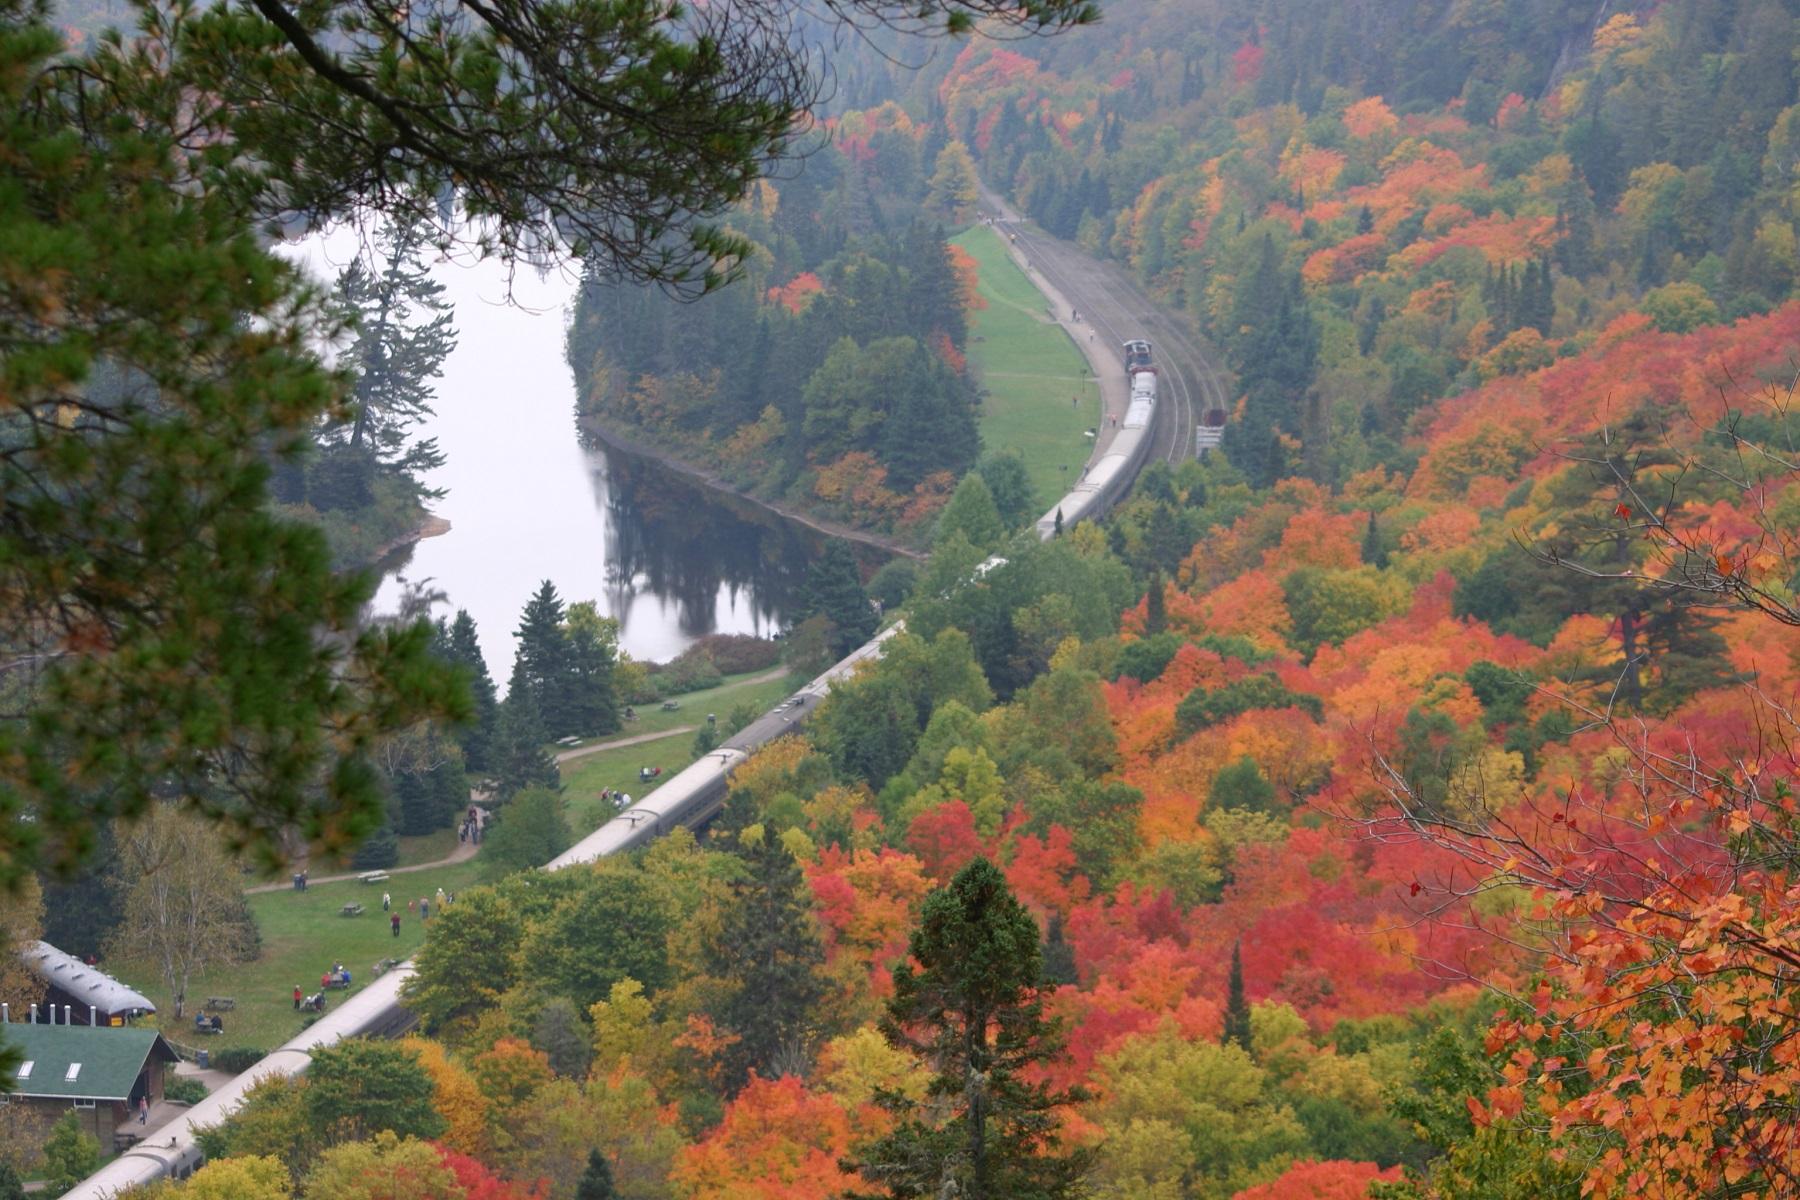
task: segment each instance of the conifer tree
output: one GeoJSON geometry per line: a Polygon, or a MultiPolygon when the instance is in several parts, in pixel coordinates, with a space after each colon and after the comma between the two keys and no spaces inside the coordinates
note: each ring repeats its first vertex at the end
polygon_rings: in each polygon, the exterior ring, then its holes
{"type": "Polygon", "coordinates": [[[533,692],[525,680],[522,660],[516,662],[507,697],[500,710],[491,768],[495,777],[498,797],[504,801],[527,787],[538,786],[560,789],[560,777],[555,762],[544,748],[550,739],[544,727],[533,692]]]}
{"type": "Polygon", "coordinates": [[[1167,627],[1166,604],[1164,582],[1161,572],[1152,572],[1147,594],[1147,604],[1145,630],[1146,636],[1153,636],[1163,632],[1167,627]]]}
{"type": "MultiPolygon", "coordinates": [[[[547,578],[528,602],[515,635],[517,642],[513,681],[522,680],[535,705],[549,740],[571,733],[570,694],[571,671],[569,638],[564,627],[565,609],[553,583],[547,578]]],[[[509,686],[509,702],[514,693],[509,686]]]]}
{"type": "Polygon", "coordinates": [[[1241,941],[1236,941],[1233,947],[1228,985],[1228,993],[1223,1032],[1221,1041],[1225,1044],[1235,1043],[1248,1053],[1251,1046],[1250,1011],[1245,992],[1241,958],[1241,941]]]}
{"type": "Polygon", "coordinates": [[[408,445],[412,428],[432,414],[433,380],[441,376],[444,362],[457,344],[452,307],[443,297],[445,288],[434,280],[420,259],[427,242],[423,224],[405,222],[384,226],[375,239],[384,263],[379,272],[372,271],[359,255],[337,280],[337,300],[353,323],[355,334],[342,359],[356,375],[353,391],[354,418],[346,425],[328,426],[320,438],[324,444],[368,451],[379,466],[409,478],[423,495],[442,495],[419,486],[420,476],[445,461],[433,438],[408,445]]]}
{"type": "Polygon", "coordinates": [[[832,540],[810,569],[799,607],[792,617],[797,624],[816,614],[824,615],[833,626],[830,638],[831,653],[834,659],[843,657],[865,642],[875,631],[878,621],[859,578],[855,559],[842,541],[832,540]]]}
{"type": "Polygon", "coordinates": [[[591,1149],[585,1170],[577,1186],[575,1200],[614,1200],[618,1195],[607,1159],[596,1149],[591,1149]]]}
{"type": "Polygon", "coordinates": [[[712,1013],[718,1026],[739,1038],[725,1053],[726,1086],[736,1091],[753,1071],[766,1078],[800,1073],[807,1064],[807,1044],[813,1034],[817,1008],[826,990],[820,975],[825,956],[811,915],[811,893],[796,860],[770,829],[741,839],[733,850],[745,869],[731,884],[723,922],[707,953],[709,971],[732,985],[712,1013]]]}
{"type": "Polygon", "coordinates": [[[459,609],[454,620],[443,635],[449,659],[467,670],[474,707],[473,719],[457,729],[457,737],[468,771],[480,772],[490,769],[491,746],[496,733],[499,706],[495,687],[480,647],[475,623],[467,611],[459,609]]]}
{"type": "Polygon", "coordinates": [[[895,1127],[846,1165],[889,1197],[912,1199],[955,1195],[965,1200],[1061,1200],[1079,1195],[1089,1155],[1061,1147],[1056,1108],[1085,1097],[1022,1080],[1021,1073],[1059,1051],[1060,1030],[1042,1014],[1046,990],[1037,923],[1012,895],[997,867],[977,857],[946,886],[925,897],[910,943],[910,960],[894,970],[894,993],[881,1027],[890,1044],[913,1054],[935,1072],[923,1105],[887,1093],[877,1101],[897,1115],[895,1127]]]}

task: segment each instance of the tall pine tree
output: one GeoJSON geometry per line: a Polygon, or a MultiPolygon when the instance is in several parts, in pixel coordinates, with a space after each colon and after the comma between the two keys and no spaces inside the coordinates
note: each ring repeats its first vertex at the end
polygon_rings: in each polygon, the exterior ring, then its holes
{"type": "Polygon", "coordinates": [[[798,624],[814,614],[823,614],[831,623],[830,647],[834,659],[843,657],[868,640],[875,631],[878,621],[860,580],[854,557],[842,540],[832,540],[811,567],[798,611],[793,614],[794,623],[798,624]]]}
{"type": "Polygon", "coordinates": [[[1056,1109],[1082,1097],[1023,1080],[1022,1073],[1060,1050],[1059,1029],[1042,1015],[1046,990],[1037,923],[1010,893],[998,868],[979,857],[922,902],[919,924],[910,938],[910,960],[894,970],[894,993],[881,1029],[891,1044],[909,1052],[935,1072],[921,1105],[889,1093],[877,1100],[896,1114],[896,1125],[847,1165],[891,1197],[909,1200],[955,1195],[962,1200],[1061,1200],[1081,1194],[1088,1155],[1061,1147],[1056,1109]]]}
{"type": "Polygon", "coordinates": [[[740,841],[735,851],[744,869],[729,885],[729,902],[717,934],[707,951],[708,972],[727,981],[731,988],[712,1011],[716,1024],[739,1039],[725,1051],[726,1085],[734,1090],[743,1086],[751,1070],[766,1078],[802,1073],[809,1062],[808,1044],[815,1030],[816,1010],[826,991],[820,974],[825,958],[813,920],[811,892],[793,855],[770,830],[740,841]]]}
{"type": "Polygon", "coordinates": [[[1234,941],[1228,983],[1228,994],[1221,1041],[1225,1044],[1235,1043],[1248,1053],[1251,1046],[1251,1015],[1245,992],[1241,958],[1241,942],[1234,941]]]}
{"type": "Polygon", "coordinates": [[[529,786],[560,789],[560,776],[555,763],[544,747],[549,741],[535,697],[523,673],[523,665],[520,659],[515,665],[506,699],[501,706],[491,768],[496,780],[496,796],[504,802],[529,786]]]}
{"type": "Polygon", "coordinates": [[[490,769],[491,746],[496,733],[499,706],[494,683],[489,673],[480,647],[475,623],[467,611],[460,609],[447,628],[439,622],[440,644],[449,660],[466,670],[474,704],[473,719],[457,729],[457,738],[463,752],[465,767],[472,772],[483,772],[490,769]]]}
{"type": "MultiPolygon", "coordinates": [[[[531,696],[550,741],[574,733],[570,699],[572,676],[569,639],[565,626],[565,607],[552,582],[546,578],[525,607],[515,636],[517,644],[513,678],[515,683],[522,681],[531,696]]],[[[509,703],[514,694],[509,686],[509,703]]]]}
{"type": "Polygon", "coordinates": [[[574,1200],[615,1200],[618,1195],[608,1160],[596,1149],[591,1149],[585,1170],[577,1186],[574,1200]]]}
{"type": "Polygon", "coordinates": [[[452,306],[443,297],[444,287],[431,278],[420,257],[427,244],[423,224],[386,225],[376,239],[385,264],[375,273],[358,257],[337,279],[337,301],[353,318],[356,333],[343,358],[355,374],[353,397],[356,413],[349,425],[327,428],[320,439],[327,445],[369,451],[381,467],[405,476],[418,486],[422,474],[444,462],[433,438],[410,443],[413,428],[432,414],[433,380],[441,375],[444,362],[456,345],[452,306]]]}

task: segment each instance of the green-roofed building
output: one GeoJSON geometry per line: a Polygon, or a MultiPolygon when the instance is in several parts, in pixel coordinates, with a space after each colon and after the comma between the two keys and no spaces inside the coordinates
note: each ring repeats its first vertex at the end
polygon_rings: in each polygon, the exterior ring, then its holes
{"type": "Polygon", "coordinates": [[[16,1089],[4,1100],[28,1106],[53,1121],[72,1108],[81,1116],[85,1131],[98,1138],[104,1151],[110,1151],[117,1128],[131,1118],[140,1097],[154,1105],[163,1097],[165,1065],[178,1062],[177,1054],[160,1034],[152,1029],[34,1023],[0,1024],[0,1038],[21,1052],[16,1089]]]}

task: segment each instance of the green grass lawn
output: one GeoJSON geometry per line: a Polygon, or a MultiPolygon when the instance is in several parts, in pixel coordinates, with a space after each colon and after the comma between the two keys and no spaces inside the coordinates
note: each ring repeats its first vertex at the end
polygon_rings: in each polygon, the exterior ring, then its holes
{"type": "Polygon", "coordinates": [[[1069,489],[1094,445],[1083,433],[1099,424],[1101,395],[1082,355],[1066,333],[1047,319],[1045,298],[1013,263],[996,233],[979,223],[952,240],[977,259],[980,291],[988,306],[973,313],[968,354],[987,393],[981,408],[980,427],[985,451],[1016,450],[1021,453],[1037,493],[1040,512],[1069,489]]]}
{"type": "MultiPolygon", "coordinates": [[[[398,855],[397,866],[411,866],[440,861],[450,856],[458,845],[456,830],[447,828],[423,835],[398,837],[398,855]]],[[[335,867],[330,873],[343,873],[335,867]]],[[[346,867],[342,870],[351,870],[354,868],[346,867]]]]}
{"type": "MultiPolygon", "coordinates": [[[[702,724],[708,712],[717,713],[722,720],[731,707],[749,698],[754,701],[765,693],[770,684],[754,685],[748,682],[768,673],[764,670],[729,676],[717,687],[670,697],[679,707],[673,711],[665,711],[656,703],[636,706],[636,720],[627,723],[619,731],[583,740],[576,745],[585,745],[702,724]]],[[[550,748],[554,751],[566,750],[572,747],[559,745],[550,748]]],[[[778,685],[773,697],[782,694],[778,685]]]]}
{"type": "MultiPolygon", "coordinates": [[[[694,732],[681,732],[651,741],[599,752],[568,762],[563,769],[564,796],[571,829],[580,837],[598,827],[612,811],[600,802],[600,792],[608,788],[622,790],[640,800],[649,790],[639,784],[638,771],[645,766],[662,767],[664,780],[693,761],[694,732]]],[[[759,716],[790,690],[786,678],[751,684],[752,674],[721,687],[677,697],[683,707],[674,713],[640,711],[640,720],[615,737],[639,735],[673,727],[703,724],[709,711],[724,719],[731,708],[744,702],[753,705],[759,716]]]]}
{"type": "Polygon", "coordinates": [[[423,924],[416,913],[405,910],[408,898],[434,897],[438,886],[456,892],[475,885],[479,871],[478,860],[393,877],[387,885],[366,885],[354,880],[332,884],[315,884],[303,893],[284,890],[246,897],[262,937],[262,953],[256,962],[213,970],[189,982],[188,1014],[180,1021],[173,1019],[170,998],[151,967],[110,962],[105,968],[150,997],[158,1005],[163,1029],[181,1043],[216,1050],[232,1045],[269,1049],[299,1032],[303,1021],[292,1009],[292,987],[298,982],[308,995],[318,990],[320,975],[334,962],[342,962],[352,973],[353,989],[329,993],[333,1008],[374,978],[371,968],[379,958],[410,956],[424,939],[423,924]],[[212,995],[235,997],[237,1008],[222,1015],[225,1033],[199,1040],[192,1034],[192,1014],[212,995]],[[395,939],[379,903],[384,887],[391,892],[402,915],[401,936],[395,939]],[[352,899],[366,906],[361,917],[341,917],[341,906],[352,899]]]}

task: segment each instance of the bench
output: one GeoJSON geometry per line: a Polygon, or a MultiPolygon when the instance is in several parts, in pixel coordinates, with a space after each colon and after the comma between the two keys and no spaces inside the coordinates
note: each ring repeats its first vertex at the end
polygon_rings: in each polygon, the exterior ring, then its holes
{"type": "Polygon", "coordinates": [[[220,1012],[234,1010],[236,1001],[231,997],[207,997],[204,1006],[205,1010],[220,1012]]]}
{"type": "Polygon", "coordinates": [[[679,702],[672,700],[667,700],[662,703],[661,707],[662,711],[677,711],[680,707],[679,702]]]}
{"type": "Polygon", "coordinates": [[[386,883],[389,879],[389,874],[384,871],[372,871],[361,874],[359,878],[362,883],[367,884],[386,883]]]}
{"type": "Polygon", "coordinates": [[[341,915],[347,917],[361,916],[364,911],[364,907],[361,903],[355,902],[351,902],[343,905],[340,911],[341,915]]]}

